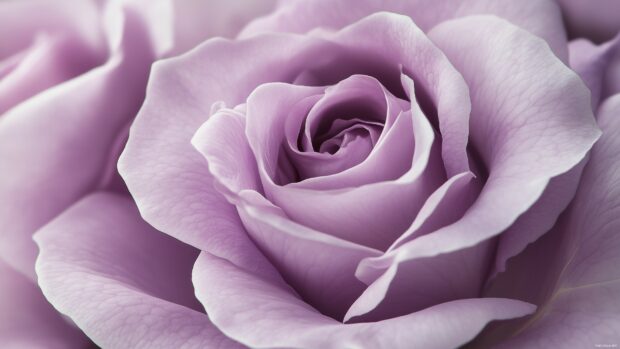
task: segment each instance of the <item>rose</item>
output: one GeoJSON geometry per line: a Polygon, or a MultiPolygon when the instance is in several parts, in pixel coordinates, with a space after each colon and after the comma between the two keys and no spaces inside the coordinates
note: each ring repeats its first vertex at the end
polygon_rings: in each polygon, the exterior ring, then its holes
{"type": "Polygon", "coordinates": [[[95,191],[108,191],[126,195],[126,191],[115,169],[116,160],[127,136],[127,128],[142,102],[150,65],[156,58],[180,53],[192,47],[197,42],[214,35],[233,36],[244,22],[266,9],[268,2],[256,1],[244,7],[194,1],[26,1],[0,1],[0,165],[0,279],[0,341],[2,347],[17,347],[72,348],[86,345],[88,339],[65,320],[46,302],[37,286],[34,266],[37,250],[32,238],[32,234],[77,201],[95,191]],[[204,14],[209,14],[213,20],[205,21],[204,14]]]}
{"type": "Polygon", "coordinates": [[[134,125],[119,165],[144,218],[156,228],[203,250],[192,272],[196,291],[209,316],[179,306],[185,297],[175,283],[185,279],[182,257],[190,257],[158,241],[125,199],[99,194],[85,199],[36,235],[41,251],[38,266],[40,282],[48,298],[99,343],[109,347],[142,346],[235,347],[233,340],[252,347],[455,347],[469,342],[491,320],[517,319],[487,330],[471,344],[486,347],[499,341],[507,347],[531,347],[554,343],[588,345],[612,342],[618,329],[614,261],[615,217],[614,170],[605,159],[615,156],[615,120],[611,118],[618,105],[607,102],[597,114],[606,133],[587,159],[587,154],[598,135],[586,87],[565,64],[566,44],[557,7],[548,2],[469,1],[457,8],[451,3],[393,2],[389,5],[343,1],[285,2],[275,14],[248,27],[241,42],[211,40],[188,54],[156,65],[145,103],[134,125]],[[314,27],[324,27],[306,34],[254,34],[272,31],[306,32],[314,27]],[[535,310],[526,301],[541,306],[523,325],[518,318],[535,310]],[[383,10],[405,13],[414,20],[390,13],[371,14],[383,10]],[[604,326],[591,324],[598,316],[607,320],[604,326]]]}

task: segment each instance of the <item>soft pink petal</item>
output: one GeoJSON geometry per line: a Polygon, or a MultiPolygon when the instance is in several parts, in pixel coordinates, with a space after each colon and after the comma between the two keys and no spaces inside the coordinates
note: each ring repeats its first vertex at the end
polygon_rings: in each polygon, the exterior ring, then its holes
{"type": "Polygon", "coordinates": [[[523,302],[505,299],[468,299],[445,303],[408,315],[378,322],[354,324],[344,324],[321,314],[299,299],[291,292],[273,285],[250,273],[245,272],[230,262],[203,252],[196,263],[193,277],[198,297],[205,306],[214,324],[230,337],[253,348],[359,348],[363,347],[393,349],[418,347],[433,349],[458,347],[472,339],[489,321],[519,317],[529,314],[534,310],[533,306],[523,302]]]}
{"type": "Polygon", "coordinates": [[[561,271],[559,282],[551,298],[538,312],[504,347],[509,348],[544,348],[553,343],[562,343],[565,348],[578,348],[600,344],[617,344],[620,340],[620,320],[618,316],[620,309],[620,273],[618,268],[620,241],[618,233],[620,227],[618,218],[620,206],[617,201],[620,197],[618,183],[620,179],[617,166],[620,144],[620,95],[616,95],[603,104],[599,111],[599,121],[604,133],[601,139],[595,146],[583,175],[582,182],[574,202],[564,218],[563,233],[570,245],[567,262],[556,269],[561,271]]]}
{"type": "Polygon", "coordinates": [[[82,196],[98,187],[109,162],[114,160],[110,154],[118,135],[132,119],[142,100],[150,63],[153,58],[140,19],[128,12],[120,23],[122,36],[121,49],[113,54],[105,64],[59,86],[47,90],[3,115],[0,127],[0,164],[11,170],[0,172],[0,197],[12,204],[0,206],[0,256],[17,270],[33,278],[36,249],[31,237],[34,232],[82,196]]]}
{"type": "Polygon", "coordinates": [[[28,348],[43,348],[58,349],[86,347],[88,340],[82,333],[65,319],[47,302],[40,290],[32,281],[14,270],[4,262],[0,261],[0,342],[3,348],[11,349],[28,348]]]}
{"type": "Polygon", "coordinates": [[[312,1],[298,0],[291,0],[282,2],[275,12],[252,23],[242,31],[241,36],[249,36],[264,32],[273,31],[304,33],[315,28],[322,27],[339,29],[375,12],[388,11],[402,14],[411,17],[425,32],[445,20],[472,15],[481,14],[495,15],[505,19],[545,39],[560,58],[566,60],[567,56],[566,45],[566,37],[559,8],[554,1],[546,0],[528,0],[515,2],[511,0],[468,0],[455,3],[449,0],[396,0],[390,1],[368,0],[316,0],[312,1]]]}
{"type": "Polygon", "coordinates": [[[190,281],[191,268],[198,251],[153,229],[141,219],[132,201],[127,197],[99,192],[83,199],[38,232],[35,238],[41,250],[37,263],[37,272],[41,289],[58,310],[67,315],[97,344],[106,348],[160,348],[181,347],[236,348],[240,346],[228,339],[211,324],[207,315],[194,309],[199,309],[190,281]]]}

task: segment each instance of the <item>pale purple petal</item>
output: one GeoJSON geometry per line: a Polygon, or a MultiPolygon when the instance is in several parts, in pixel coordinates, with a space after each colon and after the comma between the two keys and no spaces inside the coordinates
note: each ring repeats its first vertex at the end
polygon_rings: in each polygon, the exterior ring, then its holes
{"type": "Polygon", "coordinates": [[[321,314],[287,290],[275,286],[250,273],[245,272],[230,262],[203,252],[196,263],[193,278],[197,296],[206,308],[212,321],[227,335],[244,344],[254,348],[323,348],[330,349],[367,347],[381,349],[402,349],[414,347],[434,349],[458,347],[468,342],[490,321],[524,316],[534,311],[534,306],[520,301],[493,298],[460,300],[442,304],[405,316],[372,323],[345,324],[321,314]]]}
{"type": "Polygon", "coordinates": [[[618,217],[619,179],[617,166],[609,166],[617,163],[620,145],[620,95],[616,95],[605,102],[599,110],[599,121],[604,133],[601,139],[595,146],[583,176],[581,185],[572,206],[563,218],[561,234],[569,247],[564,259],[564,264],[554,265],[553,260],[545,262],[545,255],[537,260],[548,265],[547,274],[560,272],[559,281],[548,302],[521,328],[517,334],[503,345],[504,348],[544,348],[554,343],[562,343],[563,347],[572,348],[592,347],[598,344],[615,344],[619,343],[620,324],[618,313],[620,309],[620,275],[618,267],[619,259],[617,251],[620,245],[618,217]]]}
{"type": "Polygon", "coordinates": [[[608,42],[597,46],[588,40],[580,39],[572,41],[569,46],[570,60],[570,65],[582,78],[592,93],[592,106],[596,110],[601,102],[607,97],[620,92],[620,34],[616,38],[608,42]]]}
{"type": "Polygon", "coordinates": [[[60,315],[44,297],[40,290],[34,282],[16,271],[0,260],[0,342],[4,348],[43,348],[58,349],[86,347],[88,340],[80,331],[67,320],[60,315]]]}
{"type": "MultiPolygon", "coordinates": [[[[264,32],[274,31],[304,33],[318,27],[338,29],[348,25],[375,12],[387,11],[406,15],[425,31],[446,20],[472,15],[483,14],[494,15],[507,20],[546,40],[559,58],[567,60],[566,37],[559,8],[553,0],[526,0],[517,2],[512,0],[466,0],[455,3],[449,0],[417,0],[395,1],[360,0],[293,0],[282,2],[276,11],[269,15],[255,21],[245,28],[240,36],[245,37],[264,32]]],[[[614,0],[602,0],[610,2],[614,0]]]]}
{"type": "Polygon", "coordinates": [[[171,0],[174,16],[174,53],[183,52],[192,48],[207,38],[219,36],[234,38],[248,22],[272,10],[277,1],[273,0],[237,0],[233,1],[209,0],[171,0]]]}
{"type": "MultiPolygon", "coordinates": [[[[481,287],[482,278],[487,272],[484,265],[489,253],[487,244],[479,245],[501,233],[510,226],[540,198],[550,179],[571,169],[581,162],[600,133],[589,109],[588,92],[579,79],[554,56],[542,41],[502,20],[480,16],[446,22],[430,32],[430,36],[448,55],[477,93],[472,96],[472,142],[480,154],[489,172],[489,177],[477,199],[461,219],[452,224],[408,242],[381,257],[363,261],[358,272],[361,277],[384,275],[372,283],[366,293],[372,296],[372,303],[376,305],[387,292],[391,281],[400,278],[405,281],[393,286],[393,291],[403,295],[415,291],[439,297],[446,296],[430,291],[439,287],[440,281],[449,289],[459,290],[466,295],[481,287]],[[439,280],[417,285],[409,279],[408,275],[427,275],[439,280]],[[532,79],[525,80],[510,79],[511,85],[503,84],[514,71],[532,79]],[[504,37],[500,45],[496,39],[498,35],[504,37]],[[435,268],[439,276],[427,272],[435,268]],[[484,35],[492,28],[493,36],[484,35]],[[465,273],[468,277],[460,278],[465,273]]],[[[555,197],[558,201],[544,200],[546,215],[536,220],[531,219],[504,234],[518,234],[518,237],[507,237],[514,245],[502,247],[500,262],[519,252],[530,242],[536,239],[554,222],[567,204],[576,181],[572,178],[560,187],[564,194],[555,197]]]]}
{"type": "Polygon", "coordinates": [[[211,324],[207,315],[199,311],[190,280],[192,265],[198,251],[155,230],[141,219],[133,203],[129,198],[113,194],[99,193],[84,198],[38,232],[35,238],[41,250],[37,263],[37,272],[41,289],[58,310],[67,315],[97,344],[106,348],[160,348],[181,347],[236,348],[241,346],[228,339],[211,324]]]}
{"type": "Polygon", "coordinates": [[[585,37],[595,40],[599,42],[611,39],[620,31],[620,3],[616,0],[591,0],[587,1],[577,0],[557,0],[561,8],[571,36],[576,37],[585,37]]]}
{"type": "Polygon", "coordinates": [[[119,43],[121,51],[115,51],[105,64],[63,84],[42,93],[4,114],[0,126],[0,161],[12,170],[0,173],[0,196],[10,201],[11,205],[0,205],[0,228],[4,232],[0,238],[0,255],[6,256],[8,262],[21,272],[32,277],[36,248],[30,236],[39,228],[85,194],[103,185],[101,180],[108,175],[105,171],[116,158],[114,146],[119,134],[132,119],[142,100],[150,63],[154,57],[148,45],[140,20],[132,13],[127,13],[119,29],[123,35],[119,43]]]}
{"type": "Polygon", "coordinates": [[[2,42],[0,46],[0,61],[8,57],[24,50],[33,43],[39,33],[45,33],[63,36],[69,36],[94,48],[100,46],[102,39],[101,33],[97,24],[98,9],[94,0],[88,0],[77,2],[69,0],[59,0],[52,3],[44,0],[22,0],[18,1],[1,1],[0,6],[0,33],[10,33],[10,35],[3,35],[2,42]]]}

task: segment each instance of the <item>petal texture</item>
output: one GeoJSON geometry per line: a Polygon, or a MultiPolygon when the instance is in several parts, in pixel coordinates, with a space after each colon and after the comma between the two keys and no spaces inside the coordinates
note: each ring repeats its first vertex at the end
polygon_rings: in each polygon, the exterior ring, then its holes
{"type": "MultiPolygon", "coordinates": [[[[438,297],[442,300],[475,296],[482,286],[490,251],[489,240],[502,233],[497,265],[502,266],[508,258],[524,249],[528,243],[537,239],[549,229],[572,197],[581,168],[579,164],[600,134],[589,107],[588,92],[577,76],[560,62],[541,40],[503,20],[487,16],[476,16],[441,23],[428,34],[441,47],[469,84],[472,95],[471,143],[478,151],[489,172],[489,176],[478,197],[459,220],[401,245],[378,258],[370,258],[363,261],[357,271],[358,276],[370,285],[355,307],[368,311],[384,302],[388,306],[387,313],[402,311],[408,294],[418,294],[416,302],[409,301],[410,306],[427,306],[436,302],[438,297]],[[566,180],[547,185],[551,179],[577,166],[577,171],[566,180]],[[546,215],[529,216],[527,212],[535,202],[546,215]],[[545,189],[551,190],[545,200],[539,200],[545,189]],[[411,275],[425,281],[418,284],[411,275]],[[390,290],[398,294],[389,297],[390,290]],[[492,28],[492,36],[485,35],[492,28]],[[575,98],[566,99],[566,93],[575,98]],[[513,225],[520,216],[522,220],[513,225]]],[[[353,310],[355,315],[360,315],[360,310],[353,310]]]]}
{"type": "Polygon", "coordinates": [[[518,301],[503,299],[468,299],[441,304],[409,315],[373,323],[343,324],[318,312],[289,292],[240,269],[228,261],[202,252],[195,266],[193,279],[198,297],[205,306],[213,322],[225,333],[240,342],[253,348],[367,348],[389,348],[393,349],[417,347],[430,348],[453,348],[470,341],[488,321],[525,316],[535,309],[532,305],[518,301]]]}
{"type": "Polygon", "coordinates": [[[425,31],[446,20],[472,15],[484,14],[493,15],[503,18],[545,39],[549,44],[554,52],[563,60],[567,59],[566,40],[561,15],[558,7],[554,1],[544,0],[531,0],[516,2],[508,0],[474,0],[460,1],[457,5],[448,0],[397,0],[393,1],[367,0],[358,1],[352,0],[323,0],[313,1],[294,0],[281,3],[277,10],[268,16],[255,21],[245,28],[241,36],[249,36],[264,32],[274,31],[304,33],[315,28],[324,27],[337,30],[376,12],[387,11],[402,14],[408,16],[425,31]]]}
{"type": "MultiPolygon", "coordinates": [[[[620,340],[620,323],[617,314],[620,309],[620,274],[617,267],[619,261],[617,252],[620,245],[619,237],[617,233],[619,228],[618,213],[618,183],[620,179],[617,166],[620,143],[620,95],[616,95],[604,103],[599,110],[599,121],[604,133],[602,138],[595,146],[583,176],[581,185],[570,209],[563,218],[562,232],[568,252],[565,261],[556,268],[560,272],[559,281],[555,290],[548,301],[520,330],[514,337],[502,346],[506,348],[542,348],[560,343],[567,348],[615,344],[620,340]]],[[[553,262],[545,261],[547,265],[553,266],[553,262]]]]}
{"type": "Polygon", "coordinates": [[[128,198],[116,194],[98,193],[86,197],[38,232],[35,238],[41,250],[37,263],[37,272],[41,288],[57,309],[71,317],[82,330],[99,345],[106,348],[165,348],[176,347],[199,348],[236,348],[241,347],[221,334],[210,322],[206,314],[194,309],[199,309],[190,282],[190,273],[197,251],[156,231],[142,221],[132,201],[128,198]]]}
{"type": "Polygon", "coordinates": [[[11,349],[30,348],[44,348],[57,349],[86,347],[88,340],[78,329],[60,315],[44,297],[40,290],[33,282],[0,260],[0,342],[3,348],[11,349]]]}

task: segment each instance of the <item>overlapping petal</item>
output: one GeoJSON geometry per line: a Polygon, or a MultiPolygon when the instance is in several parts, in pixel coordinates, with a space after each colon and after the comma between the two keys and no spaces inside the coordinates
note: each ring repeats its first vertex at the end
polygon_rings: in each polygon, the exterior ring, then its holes
{"type": "Polygon", "coordinates": [[[380,11],[387,11],[408,16],[421,28],[425,31],[446,20],[473,15],[493,15],[503,18],[528,31],[546,40],[556,55],[565,62],[567,58],[566,39],[560,11],[555,2],[550,0],[529,0],[516,2],[509,0],[473,0],[461,1],[456,4],[449,0],[414,0],[404,1],[356,0],[319,0],[315,1],[294,0],[284,2],[270,15],[253,22],[242,31],[241,38],[272,31],[303,33],[319,27],[334,29],[340,29],[367,16],[380,11]]]}
{"type": "Polygon", "coordinates": [[[593,0],[589,1],[571,0],[557,0],[560,5],[571,36],[576,37],[585,37],[600,42],[611,39],[620,31],[620,2],[613,0],[593,0]]]}
{"type": "Polygon", "coordinates": [[[515,335],[499,347],[505,348],[542,348],[554,343],[559,343],[568,348],[602,345],[613,345],[619,341],[620,325],[617,314],[620,309],[618,301],[620,293],[618,265],[618,188],[619,175],[617,166],[609,165],[617,163],[620,131],[620,94],[605,101],[599,110],[599,123],[604,133],[601,139],[595,146],[583,175],[580,187],[573,203],[562,219],[558,239],[537,257],[536,261],[548,266],[544,271],[546,275],[559,274],[559,280],[547,302],[515,335]],[[560,247],[567,253],[553,252],[560,247]]]}
{"type": "Polygon", "coordinates": [[[197,255],[196,250],[156,231],[141,219],[132,201],[124,196],[99,192],[83,199],[37,233],[35,237],[41,252],[36,264],[41,288],[57,309],[71,318],[97,344],[106,348],[158,348],[181,347],[241,348],[241,346],[227,338],[210,323],[208,316],[199,310],[190,280],[192,265],[197,255]]]}
{"type": "MultiPolygon", "coordinates": [[[[128,145],[120,162],[120,169],[145,218],[161,230],[202,248],[207,237],[200,234],[200,223],[235,213],[213,189],[206,164],[188,146],[193,133],[209,117],[213,103],[221,101],[229,107],[243,103],[252,90],[265,82],[288,81],[319,62],[328,54],[335,58],[343,52],[358,52],[363,59],[372,60],[376,66],[385,61],[393,63],[396,80],[400,80],[399,63],[411,67],[411,73],[419,66],[429,67],[429,71],[416,71],[416,82],[421,90],[426,90],[437,103],[440,130],[448,141],[441,149],[451,148],[455,151],[444,152],[450,168],[468,167],[465,146],[467,139],[468,90],[460,76],[443,56],[406,17],[380,13],[339,33],[326,34],[323,39],[285,34],[272,34],[238,42],[212,41],[187,55],[171,60],[156,67],[147,100],[133,128],[128,145]],[[292,53],[283,65],[284,57],[273,55],[268,47],[282,49],[292,53]],[[401,46],[401,33],[408,33],[412,50],[401,46]],[[255,62],[253,68],[242,62],[252,56],[255,62]],[[207,76],[208,83],[196,82],[195,76],[207,76]],[[182,222],[173,217],[187,217],[182,222]]],[[[431,136],[432,131],[418,126],[413,129],[431,136]]],[[[434,186],[420,183],[418,187],[432,191],[434,186]]],[[[414,121],[424,123],[426,118],[414,115],[414,121]]],[[[434,171],[430,177],[438,181],[442,177],[434,171]]],[[[431,192],[426,192],[415,197],[423,198],[431,192]]],[[[424,168],[424,161],[415,165],[424,168]]],[[[420,136],[415,139],[421,141],[426,137],[420,136]]]]}
{"type": "Polygon", "coordinates": [[[85,347],[89,340],[73,325],[61,316],[43,296],[38,287],[23,275],[13,269],[4,262],[0,260],[0,342],[4,348],[41,348],[62,349],[70,347],[85,347]]]}
{"type": "Polygon", "coordinates": [[[25,274],[32,276],[36,248],[30,237],[36,230],[71,204],[98,186],[110,161],[116,161],[110,153],[119,134],[131,120],[139,106],[144,94],[143,88],[153,56],[141,20],[132,13],[127,13],[121,26],[123,34],[119,49],[105,64],[59,86],[49,89],[5,114],[0,127],[0,162],[12,170],[3,172],[0,176],[0,195],[12,204],[0,206],[0,222],[3,233],[0,239],[0,253],[6,261],[25,274]]]}
{"type": "Polygon", "coordinates": [[[606,98],[620,92],[620,35],[611,40],[601,45],[596,45],[585,39],[578,39],[571,42],[569,46],[570,60],[570,65],[582,78],[592,93],[592,105],[595,111],[601,102],[606,98]]]}
{"type": "Polygon", "coordinates": [[[227,335],[244,344],[254,348],[363,348],[394,349],[418,347],[439,349],[457,347],[470,341],[489,321],[521,317],[534,311],[534,306],[523,302],[505,299],[466,299],[442,304],[409,315],[373,323],[345,324],[321,314],[287,290],[275,286],[225,260],[203,252],[196,263],[193,278],[198,298],[205,306],[213,322],[227,335]]]}
{"type": "MultiPolygon", "coordinates": [[[[487,271],[485,265],[489,252],[484,243],[501,233],[498,261],[500,265],[547,231],[572,198],[582,166],[578,166],[600,134],[589,107],[588,92],[577,76],[560,62],[541,40],[507,22],[491,17],[479,16],[444,22],[430,32],[430,36],[444,51],[464,76],[471,89],[477,91],[472,96],[471,140],[487,168],[489,176],[478,197],[461,219],[434,232],[414,239],[380,257],[363,261],[357,273],[369,281],[377,280],[364,292],[373,298],[365,301],[378,305],[386,293],[390,283],[399,278],[406,280],[412,275],[421,275],[434,268],[450,275],[437,282],[426,281],[420,286],[412,282],[392,286],[400,293],[423,289],[433,297],[438,295],[430,292],[442,284],[466,295],[479,287],[487,271]],[[521,215],[540,200],[541,195],[546,188],[553,191],[540,205],[544,206],[544,215],[536,214],[535,218],[521,215]],[[565,180],[548,185],[551,179],[575,168],[576,173],[565,180]],[[466,270],[470,277],[462,279],[463,284],[453,283],[466,270]],[[492,27],[493,37],[484,35],[492,27]],[[513,75],[515,71],[524,79],[515,79],[513,75]],[[512,225],[518,217],[525,218],[519,223],[512,225]],[[510,54],[510,59],[501,57],[510,54]],[[510,80],[510,85],[501,83],[510,80]]],[[[441,272],[429,275],[437,279],[441,272]]]]}

